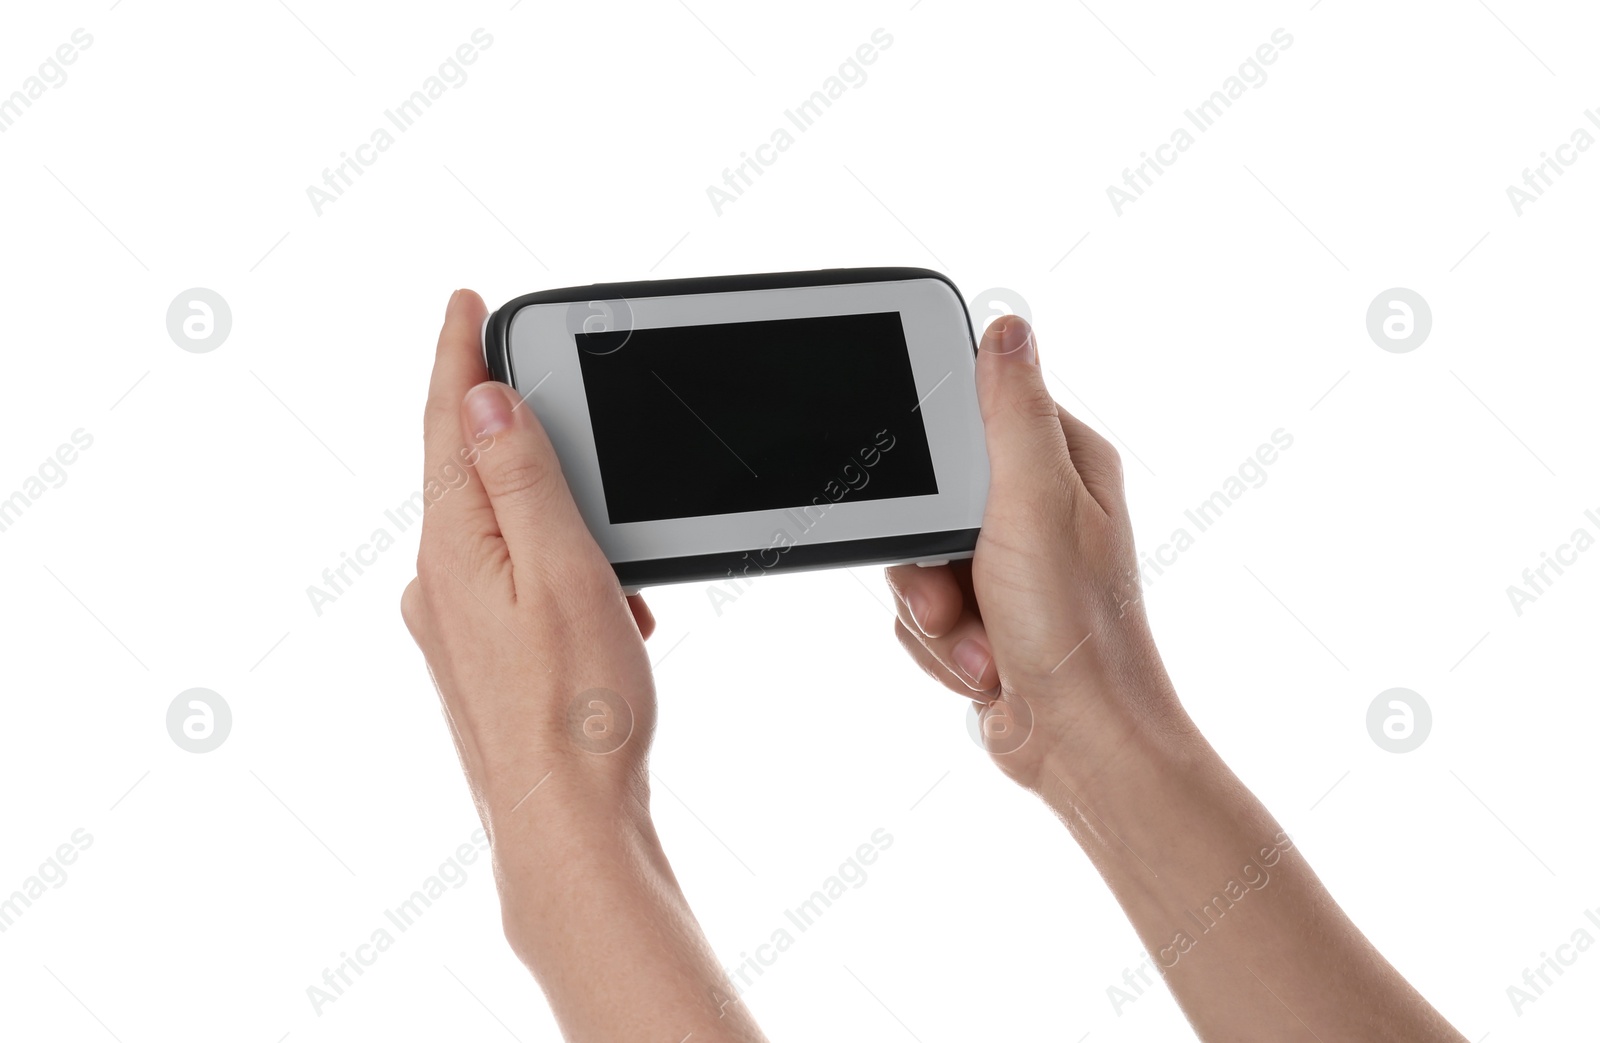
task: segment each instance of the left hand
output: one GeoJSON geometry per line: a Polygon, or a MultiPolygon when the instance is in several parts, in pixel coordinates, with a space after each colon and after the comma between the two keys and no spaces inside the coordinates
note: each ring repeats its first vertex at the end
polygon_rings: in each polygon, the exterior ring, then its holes
{"type": "Polygon", "coordinates": [[[416,577],[403,592],[401,614],[427,660],[478,810],[503,869],[528,860],[513,838],[551,829],[542,809],[563,807],[595,825],[619,813],[643,816],[648,794],[646,756],[656,716],[653,680],[644,644],[655,623],[642,599],[624,597],[612,569],[577,510],[545,431],[514,389],[487,380],[479,341],[486,306],[472,290],[452,296],[440,336],[424,420],[424,518],[416,577]]]}

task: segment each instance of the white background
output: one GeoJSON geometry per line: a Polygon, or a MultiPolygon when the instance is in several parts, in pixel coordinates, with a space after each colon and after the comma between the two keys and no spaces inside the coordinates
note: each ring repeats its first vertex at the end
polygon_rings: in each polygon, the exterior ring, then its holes
{"type": "MultiPolygon", "coordinates": [[[[0,540],[6,667],[0,894],[20,885],[77,828],[94,837],[68,875],[0,936],[0,1005],[8,1038],[83,1040],[556,1039],[543,999],[502,942],[492,881],[482,861],[337,1002],[315,1014],[305,992],[477,828],[426,674],[396,609],[414,562],[414,528],[319,617],[305,592],[420,485],[419,420],[435,334],[450,290],[472,285],[494,304],[535,288],[611,280],[877,264],[939,267],[968,292],[1008,286],[1029,303],[1059,398],[1121,442],[1140,547],[1150,551],[1279,427],[1295,444],[1148,592],[1149,610],[1179,692],[1215,745],[1278,815],[1356,923],[1472,1041],[1591,1038],[1600,955],[1592,949],[1518,1016],[1505,991],[1600,906],[1592,799],[1600,725],[1593,658],[1600,551],[1591,551],[1518,617],[1505,589],[1582,525],[1595,535],[1593,256],[1600,155],[1587,153],[1519,217],[1505,193],[1599,103],[1593,13],[1577,4],[1310,2],[1230,5],[843,3],[757,7],[718,0],[602,5],[174,3],[125,1],[9,8],[0,42],[0,92],[15,90],[79,26],[94,37],[69,74],[0,135],[7,343],[0,495],[10,495],[79,427],[95,442],[0,540]],[[494,42],[453,89],[319,217],[304,191],[481,26],[494,42]],[[1105,190],[1282,26],[1295,40],[1254,88],[1119,218],[1105,190]],[[894,44],[744,196],[717,216],[705,192],[881,26],[894,44]],[[1394,685],[1422,693],[1435,725],[1415,753],[1386,753],[1366,733],[1367,704],[1394,685]],[[214,753],[185,753],[166,734],[168,703],[195,685],[226,697],[234,731],[214,753]],[[196,285],[228,299],[233,333],[208,355],[179,350],[164,326],[169,302],[196,285]],[[1406,355],[1379,350],[1365,330],[1368,303],[1398,285],[1432,304],[1432,335],[1406,355]]],[[[774,1039],[1164,1040],[1188,1037],[1180,1012],[1160,989],[1115,1013],[1105,990],[1141,959],[1136,938],[1064,830],[995,771],[966,735],[962,704],[902,660],[876,569],[766,579],[718,615],[699,586],[653,591],[661,710],[655,812],[668,852],[718,954],[732,967],[879,827],[895,837],[864,885],[841,900],[744,995],[774,1039]]]]}

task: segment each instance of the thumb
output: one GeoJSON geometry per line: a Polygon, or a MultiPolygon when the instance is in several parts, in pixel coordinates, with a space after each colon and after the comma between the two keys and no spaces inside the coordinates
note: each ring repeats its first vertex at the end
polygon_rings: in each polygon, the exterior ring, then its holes
{"type": "Polygon", "coordinates": [[[553,446],[532,411],[515,390],[504,384],[492,381],[479,384],[466,393],[461,410],[463,436],[473,448],[472,463],[485,490],[514,572],[543,569],[540,563],[587,548],[589,555],[599,552],[569,491],[553,446]]]}
{"type": "Polygon", "coordinates": [[[1002,316],[987,328],[980,343],[976,368],[977,388],[990,465],[992,490],[1002,497],[1038,484],[1041,477],[1071,469],[1071,461],[1056,404],[1043,380],[1034,332],[1027,321],[1015,315],[1002,316]]]}

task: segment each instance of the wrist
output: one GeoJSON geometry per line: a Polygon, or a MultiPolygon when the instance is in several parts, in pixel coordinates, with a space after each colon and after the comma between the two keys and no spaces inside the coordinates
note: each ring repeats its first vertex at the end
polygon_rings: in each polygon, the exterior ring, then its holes
{"type": "Polygon", "coordinates": [[[650,890],[676,886],[649,813],[647,785],[621,796],[595,788],[591,781],[574,772],[554,772],[517,810],[490,816],[490,839],[507,940],[525,963],[537,958],[540,943],[566,933],[564,926],[587,916],[583,908],[592,903],[594,916],[603,915],[603,904],[635,891],[648,880],[650,890]]]}
{"type": "Polygon", "coordinates": [[[525,764],[509,768],[486,780],[478,806],[495,848],[511,856],[525,848],[532,852],[558,850],[652,830],[649,808],[648,768],[642,759],[601,758],[582,753],[530,756],[525,764]]]}
{"type": "Polygon", "coordinates": [[[1146,799],[1156,790],[1169,787],[1184,788],[1206,776],[1217,756],[1179,704],[1169,685],[1163,684],[1132,694],[1097,698],[1065,728],[1054,733],[1061,736],[1044,753],[1037,792],[1059,815],[1075,804],[1112,808],[1146,799]]]}
{"type": "Polygon", "coordinates": [[[1251,843],[1272,836],[1277,828],[1198,730],[1184,716],[1182,727],[1169,720],[1137,722],[1092,765],[1048,759],[1038,793],[1112,885],[1155,896],[1162,882],[1182,876],[1184,868],[1207,862],[1214,847],[1252,851],[1251,843]]]}
{"type": "Polygon", "coordinates": [[[1044,796],[1043,788],[1059,781],[1078,791],[1116,784],[1117,778],[1190,753],[1196,743],[1204,744],[1195,725],[1185,712],[1151,642],[1148,649],[1104,642],[1075,656],[1070,668],[1031,678],[1019,678],[1005,692],[1014,723],[1031,733],[1013,764],[1035,766],[1031,779],[1007,769],[1020,782],[1044,796]]]}
{"type": "Polygon", "coordinates": [[[533,702],[547,704],[510,733],[481,731],[468,737],[468,775],[477,781],[479,811],[493,831],[499,828],[517,831],[549,824],[560,827],[621,818],[648,819],[648,751],[653,731],[653,705],[634,710],[632,701],[606,689],[591,689],[562,706],[558,699],[534,697],[533,702]]]}

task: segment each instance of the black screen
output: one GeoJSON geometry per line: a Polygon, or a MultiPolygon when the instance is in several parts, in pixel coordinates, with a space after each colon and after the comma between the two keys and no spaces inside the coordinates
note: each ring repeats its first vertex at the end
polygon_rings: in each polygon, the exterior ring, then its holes
{"type": "Polygon", "coordinates": [[[938,490],[899,313],[879,313],[575,334],[609,518],[612,524],[933,494],[938,490]]]}

